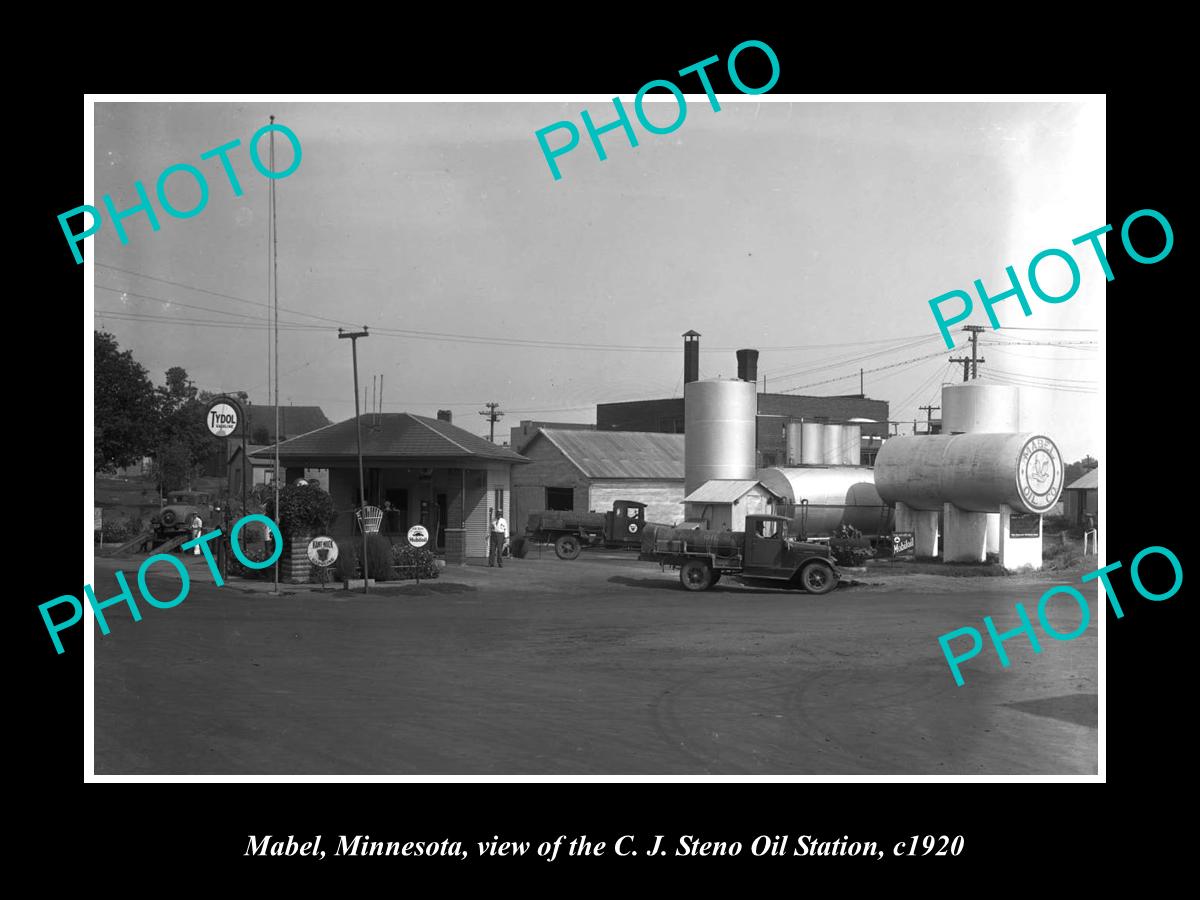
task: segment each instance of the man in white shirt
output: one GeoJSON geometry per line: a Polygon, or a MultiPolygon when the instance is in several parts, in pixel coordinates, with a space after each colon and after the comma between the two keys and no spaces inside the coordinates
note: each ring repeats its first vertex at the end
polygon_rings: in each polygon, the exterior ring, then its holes
{"type": "MultiPolygon", "coordinates": [[[[194,512],[191,522],[189,524],[193,539],[197,539],[203,534],[203,522],[198,512],[194,512]]],[[[199,545],[193,548],[194,555],[200,555],[201,549],[199,545]]]]}
{"type": "MultiPolygon", "coordinates": [[[[495,565],[502,568],[502,550],[508,534],[508,526],[500,510],[495,510],[494,518],[491,523],[489,554],[489,567],[495,565]]],[[[493,512],[490,508],[489,515],[493,512]]]]}

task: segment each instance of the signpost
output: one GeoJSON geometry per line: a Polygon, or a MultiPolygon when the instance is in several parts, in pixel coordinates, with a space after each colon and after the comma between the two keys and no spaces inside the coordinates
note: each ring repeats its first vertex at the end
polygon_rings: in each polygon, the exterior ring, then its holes
{"type": "Polygon", "coordinates": [[[424,526],[418,524],[411,527],[407,533],[407,538],[409,545],[415,549],[419,549],[425,547],[429,540],[429,534],[427,530],[424,526]]]}
{"type": "Polygon", "coordinates": [[[307,555],[311,563],[317,567],[320,574],[320,582],[323,591],[326,583],[326,570],[335,563],[338,557],[338,547],[335,541],[330,537],[321,535],[313,538],[309,543],[307,549],[307,555]]]}
{"type": "MultiPolygon", "coordinates": [[[[247,423],[240,404],[235,398],[225,395],[221,395],[212,399],[206,408],[205,417],[205,425],[213,435],[224,439],[225,463],[227,471],[227,498],[224,504],[224,516],[227,534],[230,517],[229,506],[232,499],[232,470],[229,464],[228,439],[241,425],[242,450],[241,501],[241,517],[247,515],[246,481],[247,453],[247,423]]],[[[218,544],[219,568],[225,578],[228,574],[228,562],[225,540],[218,544]]]]}

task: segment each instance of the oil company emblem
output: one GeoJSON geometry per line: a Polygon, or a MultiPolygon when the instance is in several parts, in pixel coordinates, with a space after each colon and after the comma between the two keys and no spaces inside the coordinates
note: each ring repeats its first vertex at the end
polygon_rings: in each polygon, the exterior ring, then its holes
{"type": "Polygon", "coordinates": [[[407,531],[407,539],[409,544],[414,548],[419,549],[425,546],[429,540],[429,534],[427,529],[421,525],[414,525],[407,531]]]}
{"type": "Polygon", "coordinates": [[[338,548],[336,543],[332,538],[325,536],[317,536],[310,541],[307,548],[307,555],[311,563],[320,567],[326,567],[331,565],[338,559],[338,548]]]}
{"type": "Polygon", "coordinates": [[[1063,486],[1064,469],[1059,451],[1049,438],[1038,436],[1029,440],[1022,449],[1017,468],[1017,484],[1022,500],[1031,512],[1045,513],[1057,502],[1063,486]]]}
{"type": "Polygon", "coordinates": [[[213,435],[220,437],[226,437],[236,430],[238,422],[238,417],[236,409],[228,403],[218,402],[208,408],[205,417],[205,424],[213,435]]]}
{"type": "Polygon", "coordinates": [[[628,523],[628,531],[632,534],[636,534],[638,530],[638,523],[634,522],[628,523]]]}

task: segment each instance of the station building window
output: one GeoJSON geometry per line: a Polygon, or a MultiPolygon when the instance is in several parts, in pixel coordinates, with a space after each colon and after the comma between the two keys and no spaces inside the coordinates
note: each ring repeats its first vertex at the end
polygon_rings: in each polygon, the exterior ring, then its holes
{"type": "Polygon", "coordinates": [[[552,487],[546,487],[546,509],[553,511],[573,511],[574,505],[574,489],[569,487],[564,488],[552,487]]]}

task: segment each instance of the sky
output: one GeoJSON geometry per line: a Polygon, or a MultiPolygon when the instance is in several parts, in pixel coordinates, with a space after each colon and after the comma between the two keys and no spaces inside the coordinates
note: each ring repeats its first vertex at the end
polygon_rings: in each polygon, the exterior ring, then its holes
{"type": "MultiPolygon", "coordinates": [[[[96,103],[95,117],[95,205],[108,193],[118,211],[136,205],[135,179],[152,194],[160,172],[178,162],[200,167],[210,186],[206,208],[189,219],[160,215],[160,231],[139,214],[124,220],[130,243],[121,245],[110,222],[87,241],[95,266],[96,327],[113,333],[159,384],[167,368],[181,365],[203,390],[248,392],[253,403],[268,404],[268,184],[247,157],[250,138],[273,115],[300,139],[303,159],[294,174],[276,181],[281,404],[319,405],[334,422],[354,415],[351,351],[336,329],[368,326],[372,336],[358,342],[360,388],[382,376],[382,409],[430,415],[449,408],[457,425],[485,435],[484,402],[500,402],[498,438],[523,419],[594,423],[596,403],[677,396],[682,392],[682,332],[701,333],[701,377],[735,376],[735,348],[758,348],[768,390],[816,394],[857,393],[862,366],[867,396],[888,401],[905,434],[922,405],[939,403],[940,385],[962,379],[963,334],[947,353],[927,301],[980,279],[993,295],[1008,289],[1005,266],[1015,267],[1033,310],[1026,318],[1014,299],[996,306],[1002,328],[993,332],[979,303],[967,324],[982,324],[980,376],[1022,386],[1022,429],[1050,434],[1068,461],[1101,454],[1104,278],[1094,254],[1070,240],[1105,224],[1103,102],[941,103],[817,103],[720,96],[721,110],[690,94],[685,122],[672,135],[650,135],[635,122],[636,149],[619,129],[602,136],[609,158],[599,161],[579,118],[586,107],[598,125],[614,119],[611,101],[335,103],[96,103]],[[1082,287],[1068,302],[1047,305],[1028,289],[1028,261],[1049,246],[1074,252],[1082,287]],[[558,159],[563,178],[554,181],[533,133],[563,119],[581,129],[581,145],[558,159]],[[245,194],[236,198],[217,161],[199,154],[235,139],[242,143],[229,154],[245,194]]],[[[172,205],[187,210],[200,198],[191,176],[177,173],[166,187],[172,205]]],[[[1049,259],[1037,273],[1045,290],[1060,293],[1067,285],[1065,264],[1049,259]]],[[[670,122],[675,101],[648,105],[652,121],[670,122]]],[[[293,159],[287,139],[277,134],[278,169],[293,159]]]]}

